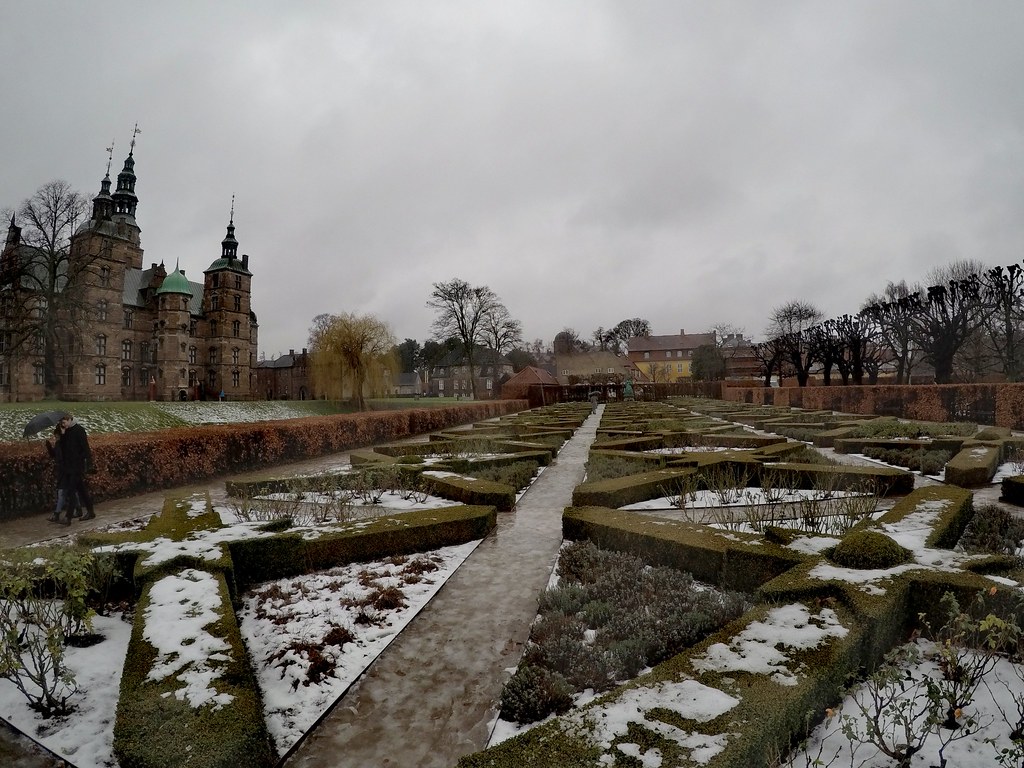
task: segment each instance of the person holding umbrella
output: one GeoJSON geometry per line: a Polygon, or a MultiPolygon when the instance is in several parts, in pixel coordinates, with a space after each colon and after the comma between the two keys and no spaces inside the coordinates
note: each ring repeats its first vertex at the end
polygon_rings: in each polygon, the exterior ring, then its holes
{"type": "MultiPolygon", "coordinates": [[[[93,502],[85,481],[85,475],[92,465],[92,456],[85,429],[77,423],[71,414],[67,414],[59,421],[63,432],[59,442],[66,480],[65,489],[64,506],[69,505],[71,494],[77,494],[87,512],[81,517],[83,521],[95,518],[93,502]]],[[[66,520],[60,520],[61,507],[57,513],[58,522],[70,524],[70,510],[66,520]]]]}
{"type": "Polygon", "coordinates": [[[55,509],[49,519],[52,522],[61,522],[60,513],[65,503],[65,497],[70,494],[71,517],[81,517],[81,507],[76,490],[67,490],[67,474],[63,457],[63,451],[60,440],[63,435],[62,425],[58,422],[54,429],[54,441],[47,440],[45,444],[50,457],[54,460],[57,480],[57,499],[55,509]]]}

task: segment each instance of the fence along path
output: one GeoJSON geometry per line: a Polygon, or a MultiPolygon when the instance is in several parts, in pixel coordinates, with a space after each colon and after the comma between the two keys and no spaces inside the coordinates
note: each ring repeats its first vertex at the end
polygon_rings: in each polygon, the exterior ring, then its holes
{"type": "Polygon", "coordinates": [[[369,766],[451,768],[461,756],[486,747],[503,683],[518,663],[537,609],[537,597],[548,582],[562,538],[561,511],[571,503],[572,490],[582,481],[585,463],[603,410],[601,405],[572,437],[518,503],[515,513],[499,513],[497,528],[474,551],[428,605],[369,668],[284,764],[289,768],[365,768],[369,766]]]}

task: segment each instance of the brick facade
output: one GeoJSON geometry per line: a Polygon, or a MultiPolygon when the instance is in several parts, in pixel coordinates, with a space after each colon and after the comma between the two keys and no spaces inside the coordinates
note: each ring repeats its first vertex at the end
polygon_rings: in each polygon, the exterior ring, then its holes
{"type": "MultiPolygon", "coordinates": [[[[203,283],[189,281],[177,266],[169,275],[162,261],[143,269],[143,250],[136,218],[134,159],[130,152],[117,181],[117,191],[111,196],[109,174],[103,181],[100,192],[93,201],[92,216],[71,236],[69,262],[88,265],[79,282],[64,289],[82,292],[75,303],[86,316],[66,319],[67,336],[56,361],[58,380],[56,396],[64,400],[174,400],[204,398],[251,399],[259,397],[254,370],[259,328],[251,308],[251,278],[247,255],[238,256],[232,216],[218,257],[204,273],[203,283]]],[[[36,401],[45,397],[41,352],[30,344],[0,346],[0,401],[36,401]]],[[[0,261],[0,269],[13,268],[19,261],[36,257],[32,249],[20,244],[20,229],[12,223],[0,261]]],[[[19,334],[19,329],[8,320],[8,333],[19,334]]]]}

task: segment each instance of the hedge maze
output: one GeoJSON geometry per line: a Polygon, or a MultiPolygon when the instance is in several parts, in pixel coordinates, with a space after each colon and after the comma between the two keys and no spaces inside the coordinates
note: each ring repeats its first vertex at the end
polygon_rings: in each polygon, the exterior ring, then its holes
{"type": "MultiPolygon", "coordinates": [[[[877,666],[886,652],[906,638],[920,616],[939,621],[941,596],[951,591],[964,604],[983,590],[991,604],[1015,605],[1023,575],[1018,558],[953,550],[974,513],[972,491],[950,484],[915,488],[912,473],[889,468],[852,468],[790,458],[806,446],[787,441],[784,435],[840,451],[862,452],[864,439],[905,443],[907,436],[878,437],[878,431],[925,429],[858,417],[702,400],[608,405],[589,462],[604,474],[579,485],[562,519],[566,540],[589,540],[601,548],[636,554],[652,566],[671,565],[720,588],[748,592],[755,606],[736,621],[644,674],[586,705],[459,762],[460,768],[500,768],[527,765],[590,766],[701,766],[732,768],[773,765],[813,722],[821,720],[853,679],[877,666]],[[852,488],[895,500],[885,513],[860,517],[840,536],[807,529],[799,514],[758,531],[696,523],[686,508],[638,512],[625,506],[667,495],[665,488],[681,482],[692,488],[712,487],[728,474],[754,486],[769,476],[794,488],[852,488]]],[[[943,436],[944,427],[932,425],[935,434],[919,443],[941,442],[956,449],[946,474],[970,484],[989,482],[996,461],[1014,447],[1009,434],[977,434],[976,429],[954,424],[963,434],[943,436]]],[[[1009,493],[1024,497],[1013,482],[1009,493]]]]}
{"type": "Polygon", "coordinates": [[[204,768],[276,765],[279,757],[264,725],[261,695],[235,617],[241,591],[268,580],[314,572],[349,563],[417,553],[484,538],[495,527],[497,511],[513,511],[518,487],[473,475],[490,472],[501,478],[504,468],[527,465],[528,473],[513,473],[518,485],[525,485],[538,467],[550,464],[562,444],[589,414],[589,406],[553,407],[476,424],[469,428],[432,432],[427,442],[389,445],[353,453],[351,473],[302,477],[265,477],[252,481],[227,480],[228,493],[247,505],[260,503],[255,497],[276,493],[303,495],[348,490],[344,478],[359,477],[361,483],[393,482],[421,488],[451,501],[449,506],[398,512],[380,508],[369,518],[321,520],[319,525],[304,525],[287,516],[269,514],[227,525],[206,497],[170,498],[141,531],[83,533],[76,544],[90,552],[114,554],[120,572],[134,585],[137,607],[123,676],[114,733],[114,752],[122,768],[144,768],[190,764],[200,755],[204,768]],[[201,641],[215,651],[201,662],[168,660],[157,647],[153,632],[175,621],[177,612],[205,615],[201,641]],[[156,599],[155,594],[181,593],[180,600],[156,599]],[[204,696],[196,699],[196,679],[203,680],[204,696]],[[204,596],[201,601],[188,597],[192,590],[204,596]]]}

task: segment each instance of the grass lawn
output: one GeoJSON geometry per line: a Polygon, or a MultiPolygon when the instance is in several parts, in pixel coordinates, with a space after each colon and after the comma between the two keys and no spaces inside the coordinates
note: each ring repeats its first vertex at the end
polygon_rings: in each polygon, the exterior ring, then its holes
{"type": "MultiPolygon", "coordinates": [[[[25,403],[0,403],[0,442],[21,440],[24,426],[34,415],[51,410],[63,410],[74,414],[77,420],[91,433],[106,433],[152,431],[175,427],[203,424],[235,423],[286,419],[355,412],[350,403],[324,400],[290,401],[276,401],[136,402],[72,402],[48,401],[25,403]]],[[[371,410],[398,409],[447,406],[462,402],[452,398],[386,398],[367,401],[371,410]]],[[[51,430],[45,430],[33,439],[43,439],[51,434],[51,430]]]]}

